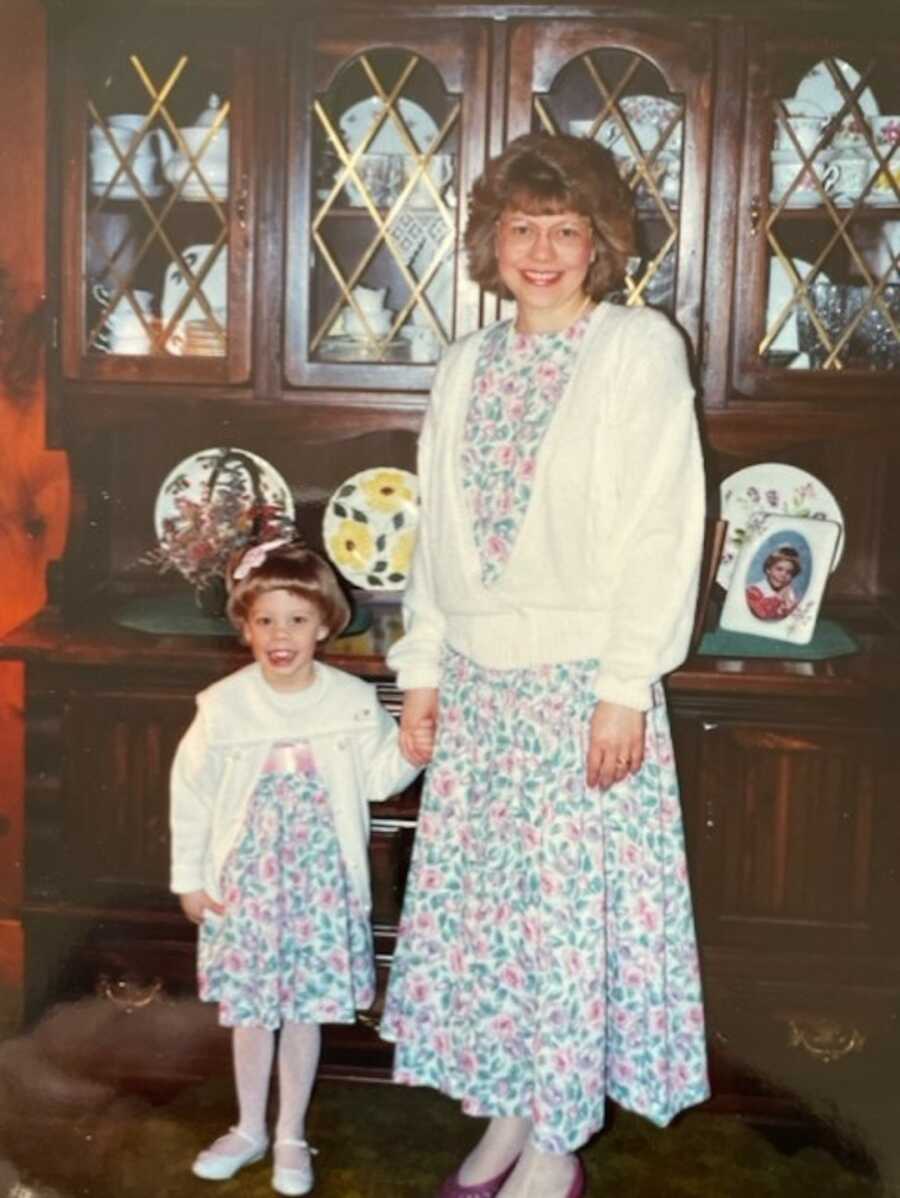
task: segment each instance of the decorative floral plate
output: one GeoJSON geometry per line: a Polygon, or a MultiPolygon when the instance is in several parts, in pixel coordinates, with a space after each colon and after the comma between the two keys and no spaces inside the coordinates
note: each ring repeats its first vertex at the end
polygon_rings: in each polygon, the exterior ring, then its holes
{"type": "MultiPolygon", "coordinates": [[[[619,101],[618,107],[627,120],[629,127],[643,154],[648,154],[654,151],[665,130],[669,130],[668,136],[659,153],[677,155],[681,153],[682,135],[681,107],[678,103],[658,95],[628,95],[619,101]]],[[[624,133],[621,122],[613,117],[607,117],[600,125],[595,135],[596,139],[619,157],[634,158],[631,146],[624,133]]]]}
{"type": "Polygon", "coordinates": [[[723,588],[727,589],[742,545],[747,538],[757,532],[768,516],[774,514],[832,520],[842,527],[832,566],[832,571],[840,560],[844,545],[844,519],[840,507],[832,494],[822,482],[802,469],[784,463],[762,463],[741,469],[721,482],[720,489],[720,515],[729,522],[716,580],[723,588]]]}
{"type": "Polygon", "coordinates": [[[228,447],[215,447],[192,454],[173,468],[160,487],[154,507],[154,525],[160,548],[156,556],[162,556],[187,579],[193,581],[204,572],[204,561],[209,563],[209,573],[215,573],[234,547],[244,543],[251,534],[254,521],[262,520],[270,523],[293,522],[295,507],[290,489],[286,481],[269,462],[248,450],[228,447]]]}
{"type": "MultiPolygon", "coordinates": [[[[835,115],[844,107],[845,97],[836,84],[829,69],[827,61],[823,60],[815,64],[797,86],[796,98],[814,103],[829,116],[835,115]]],[[[848,92],[852,93],[859,82],[861,76],[850,64],[838,58],[831,59],[843,79],[848,92]]],[[[879,115],[880,109],[870,88],[866,88],[855,98],[860,110],[866,117],[879,115]]]]}
{"type": "MultiPolygon", "coordinates": [[[[357,149],[386,107],[378,97],[372,96],[350,106],[339,119],[339,127],[350,152],[357,149]]],[[[438,132],[437,126],[428,112],[412,100],[400,98],[394,104],[418,150],[422,152],[431,146],[438,132]]],[[[384,119],[374,137],[366,147],[366,153],[409,155],[410,150],[398,127],[394,117],[389,113],[384,119]]]]}
{"type": "Polygon", "coordinates": [[[417,476],[405,470],[388,467],[376,467],[353,475],[338,487],[327,504],[323,519],[323,541],[328,555],[346,579],[359,587],[380,590],[400,590],[406,585],[419,519],[419,492],[417,476]]]}

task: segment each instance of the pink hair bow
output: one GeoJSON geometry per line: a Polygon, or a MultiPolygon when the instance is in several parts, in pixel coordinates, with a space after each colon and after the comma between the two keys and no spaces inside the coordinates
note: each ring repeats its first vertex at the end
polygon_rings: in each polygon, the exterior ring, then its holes
{"type": "Polygon", "coordinates": [[[232,573],[233,581],[239,581],[246,577],[251,571],[260,567],[272,551],[290,543],[289,539],[283,538],[261,543],[251,547],[246,551],[232,573]]]}

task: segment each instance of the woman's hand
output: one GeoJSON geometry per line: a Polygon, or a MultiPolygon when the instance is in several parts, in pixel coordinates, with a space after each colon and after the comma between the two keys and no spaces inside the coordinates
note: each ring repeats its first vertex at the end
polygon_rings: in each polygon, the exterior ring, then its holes
{"type": "Polygon", "coordinates": [[[438,691],[434,688],[418,688],[405,691],[400,722],[400,747],[403,754],[410,763],[417,766],[424,766],[431,760],[437,724],[438,704],[438,691]]]}
{"type": "Polygon", "coordinates": [[[195,924],[200,924],[203,920],[205,911],[209,910],[220,915],[224,913],[224,906],[211,898],[208,893],[202,890],[181,894],[180,899],[181,906],[188,919],[195,924]]]}
{"type": "Polygon", "coordinates": [[[596,705],[591,719],[587,763],[587,783],[589,787],[599,787],[604,790],[639,769],[643,761],[645,726],[645,714],[635,709],[600,700],[596,705]]]}

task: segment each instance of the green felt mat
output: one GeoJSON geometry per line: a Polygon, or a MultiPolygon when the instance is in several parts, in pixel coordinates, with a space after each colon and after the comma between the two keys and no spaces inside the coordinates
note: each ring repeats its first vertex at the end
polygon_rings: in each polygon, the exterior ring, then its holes
{"type": "MultiPolygon", "coordinates": [[[[192,593],[131,599],[115,612],[113,618],[117,624],[137,631],[158,635],[177,635],[233,637],[237,634],[227,618],[210,616],[201,611],[194,601],[192,593]]],[[[355,613],[350,625],[343,635],[353,635],[367,629],[371,623],[371,613],[366,608],[360,608],[355,613]]]]}
{"type": "Polygon", "coordinates": [[[853,637],[839,624],[829,619],[819,619],[812,638],[808,644],[802,645],[755,635],[717,629],[704,634],[697,650],[698,655],[740,658],[776,658],[812,661],[844,656],[859,652],[860,647],[853,637]]]}

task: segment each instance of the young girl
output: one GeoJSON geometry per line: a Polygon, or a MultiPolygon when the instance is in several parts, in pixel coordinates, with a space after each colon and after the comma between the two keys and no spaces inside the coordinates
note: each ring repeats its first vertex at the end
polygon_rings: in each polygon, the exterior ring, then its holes
{"type": "Polygon", "coordinates": [[[751,611],[758,619],[771,621],[783,619],[793,611],[799,600],[792,584],[794,580],[803,570],[799,552],[791,545],[780,546],[766,557],[763,566],[765,577],[749,585],[746,590],[746,600],[751,611]]]}
{"type": "Polygon", "coordinates": [[[316,648],[347,626],[349,607],[329,566],[314,553],[279,541],[248,549],[233,570],[228,613],[256,660],[197,695],[197,714],[179,746],[173,765],[171,790],[172,886],[188,918],[199,925],[198,968],[200,998],[218,1002],[220,1024],[233,1028],[233,1059],[240,1121],[195,1158],[192,1172],[205,1179],[225,1179],[266,1154],[265,1112],[277,1029],[279,1110],[275,1131],[273,1189],[283,1195],[304,1195],[314,1182],[303,1123],[318,1063],[321,1022],[348,1023],[374,1000],[374,975],[367,866],[368,802],[382,800],[410,782],[418,772],[399,753],[397,727],[369,684],[315,660],[316,648]]]}

